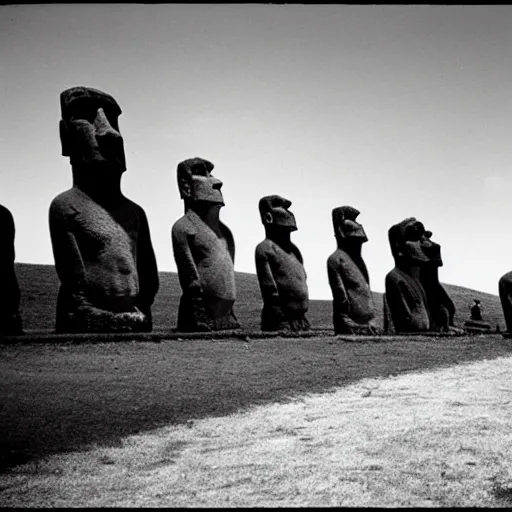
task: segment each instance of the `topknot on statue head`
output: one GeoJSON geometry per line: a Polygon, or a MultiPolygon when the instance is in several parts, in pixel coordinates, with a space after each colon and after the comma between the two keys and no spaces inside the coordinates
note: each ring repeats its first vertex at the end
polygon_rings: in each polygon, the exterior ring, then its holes
{"type": "Polygon", "coordinates": [[[120,115],[122,111],[115,99],[110,95],[102,91],[90,87],[80,86],[74,86],[63,91],[60,95],[61,116],[63,120],[67,121],[73,114],[73,109],[72,105],[75,100],[81,100],[86,99],[86,101],[94,101],[98,103],[103,103],[112,108],[116,115],[120,115]]]}
{"type": "Polygon", "coordinates": [[[60,136],[62,147],[62,155],[70,157],[74,176],[96,170],[100,172],[107,170],[117,174],[126,171],[126,164],[123,139],[119,129],[118,118],[121,113],[120,107],[111,95],[90,87],[76,86],[63,91],[60,96],[61,120],[59,124],[60,136]]]}
{"type": "Polygon", "coordinates": [[[396,263],[403,255],[402,248],[405,243],[405,236],[407,227],[419,221],[414,217],[409,217],[398,223],[392,226],[388,231],[388,237],[393,258],[394,258],[396,263]]]}
{"type": "Polygon", "coordinates": [[[337,207],[332,210],[332,216],[333,226],[335,229],[345,220],[350,220],[355,221],[360,213],[356,208],[349,206],[340,206],[342,207],[337,207]]]}
{"type": "Polygon", "coordinates": [[[432,232],[425,230],[424,224],[413,217],[405,219],[399,223],[394,225],[389,229],[388,234],[391,251],[396,263],[407,263],[422,264],[426,263],[438,267],[443,265],[441,254],[440,245],[431,240],[432,232]]]}
{"type": "Polygon", "coordinates": [[[290,200],[278,195],[269,195],[261,198],[258,205],[261,220],[265,228],[273,226],[272,227],[284,228],[290,231],[294,231],[297,230],[296,221],[293,213],[289,209],[292,203],[290,200]]]}
{"type": "Polygon", "coordinates": [[[366,234],[362,225],[356,220],[360,213],[356,208],[349,206],[343,206],[332,209],[332,221],[336,239],[340,248],[342,246],[347,249],[351,247],[355,248],[368,240],[366,234]]]}

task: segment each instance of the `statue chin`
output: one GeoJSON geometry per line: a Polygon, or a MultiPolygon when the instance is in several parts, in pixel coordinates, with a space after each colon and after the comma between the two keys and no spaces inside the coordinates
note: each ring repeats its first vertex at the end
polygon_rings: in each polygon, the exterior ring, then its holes
{"type": "Polygon", "coordinates": [[[285,224],[277,223],[273,225],[275,226],[275,227],[284,231],[287,231],[292,232],[297,230],[297,229],[296,225],[292,224],[285,224]]]}
{"type": "Polygon", "coordinates": [[[223,196],[221,191],[217,188],[213,188],[211,183],[207,183],[198,180],[193,182],[192,195],[192,199],[195,201],[212,203],[217,204],[224,205],[223,196]]]}
{"type": "Polygon", "coordinates": [[[209,197],[205,197],[203,196],[199,197],[195,196],[193,202],[198,205],[202,205],[206,207],[213,207],[217,206],[219,208],[223,207],[225,204],[222,199],[222,195],[220,198],[211,196],[209,197]]]}

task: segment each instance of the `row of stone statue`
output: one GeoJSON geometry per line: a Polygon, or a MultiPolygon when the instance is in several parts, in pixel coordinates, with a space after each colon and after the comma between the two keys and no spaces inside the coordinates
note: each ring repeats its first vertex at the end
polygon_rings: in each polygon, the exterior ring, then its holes
{"type": "MultiPolygon", "coordinates": [[[[57,304],[56,333],[106,332],[147,332],[152,330],[151,307],[159,287],[159,277],[147,219],[144,210],[121,193],[121,176],[126,169],[123,141],[117,121],[122,111],[112,96],[88,87],[73,87],[62,92],[60,131],[63,155],[70,158],[73,177],[73,187],[55,197],[50,206],[49,219],[55,266],[60,282],[57,304]]],[[[194,332],[240,328],[233,309],[236,297],[234,265],[235,244],[230,230],[219,219],[219,211],[224,204],[221,181],[212,175],[213,163],[201,158],[192,158],[179,163],[177,170],[178,187],[186,212],[172,227],[172,245],[182,291],[178,314],[177,331],[194,332]]],[[[385,327],[398,333],[457,330],[453,323],[456,308],[438,279],[438,269],[442,264],[440,246],[431,240],[431,234],[416,218],[409,218],[389,228],[389,241],[396,266],[385,279],[385,327]]],[[[259,200],[259,209],[266,237],[255,249],[256,269],[263,301],[261,329],[265,331],[308,330],[308,290],[301,252],[291,241],[290,234],[297,228],[290,201],[277,195],[268,195],[259,200]]],[[[348,205],[331,211],[337,248],[327,261],[328,276],[333,295],[333,321],[335,334],[376,334],[380,331],[375,324],[375,309],[366,266],[361,255],[362,244],[368,240],[363,228],[357,221],[359,211],[348,205]]],[[[10,211],[1,207],[1,289],[0,330],[2,334],[21,334],[22,328],[18,309],[20,293],[14,270],[14,223],[10,211]]],[[[500,280],[500,292],[508,330],[512,330],[512,272],[500,280]]]]}

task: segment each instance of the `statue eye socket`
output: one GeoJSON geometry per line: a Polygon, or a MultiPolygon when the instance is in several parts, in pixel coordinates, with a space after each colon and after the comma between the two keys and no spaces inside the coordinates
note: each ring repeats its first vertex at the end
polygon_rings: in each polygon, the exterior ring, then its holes
{"type": "Polygon", "coordinates": [[[197,165],[192,168],[192,174],[195,175],[208,177],[209,173],[206,168],[202,165],[197,165]]]}
{"type": "Polygon", "coordinates": [[[408,240],[413,241],[419,241],[423,233],[423,230],[418,226],[410,226],[406,228],[405,234],[405,238],[408,240]]]}
{"type": "Polygon", "coordinates": [[[69,106],[69,114],[70,120],[85,120],[93,124],[97,111],[91,103],[91,102],[84,98],[85,99],[75,99],[69,106]]]}

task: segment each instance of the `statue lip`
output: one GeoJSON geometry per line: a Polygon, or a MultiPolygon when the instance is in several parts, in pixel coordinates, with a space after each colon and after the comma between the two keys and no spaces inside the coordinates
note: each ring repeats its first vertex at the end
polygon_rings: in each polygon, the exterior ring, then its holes
{"type": "Polygon", "coordinates": [[[223,200],[217,200],[211,199],[213,200],[199,199],[201,200],[196,200],[192,202],[195,204],[201,205],[202,204],[208,206],[213,206],[217,205],[223,207],[221,206],[225,206],[225,204],[223,200]]]}

